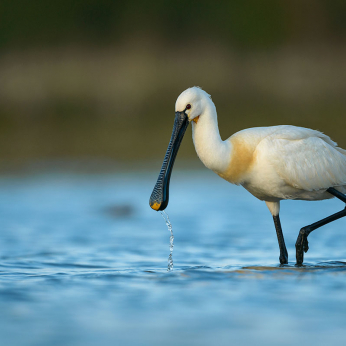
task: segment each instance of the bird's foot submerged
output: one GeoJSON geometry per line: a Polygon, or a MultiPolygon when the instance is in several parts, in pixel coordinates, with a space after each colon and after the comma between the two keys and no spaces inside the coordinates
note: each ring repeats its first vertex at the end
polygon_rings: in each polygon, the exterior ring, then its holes
{"type": "Polygon", "coordinates": [[[303,262],[304,258],[304,251],[305,253],[309,250],[308,241],[307,237],[311,231],[306,227],[305,227],[300,230],[295,246],[296,246],[296,264],[299,266],[301,266],[303,262]]]}
{"type": "Polygon", "coordinates": [[[280,258],[279,256],[280,264],[288,264],[288,256],[287,249],[284,253],[280,253],[280,258]]]}

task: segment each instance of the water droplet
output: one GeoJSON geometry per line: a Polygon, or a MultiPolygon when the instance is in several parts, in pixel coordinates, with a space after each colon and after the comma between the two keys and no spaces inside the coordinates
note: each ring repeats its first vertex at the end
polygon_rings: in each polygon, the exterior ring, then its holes
{"type": "Polygon", "coordinates": [[[164,219],[170,233],[170,254],[168,258],[168,264],[167,271],[172,271],[173,269],[173,260],[172,255],[174,244],[174,234],[173,236],[172,226],[167,213],[164,211],[160,211],[161,214],[163,218],[164,219]]]}

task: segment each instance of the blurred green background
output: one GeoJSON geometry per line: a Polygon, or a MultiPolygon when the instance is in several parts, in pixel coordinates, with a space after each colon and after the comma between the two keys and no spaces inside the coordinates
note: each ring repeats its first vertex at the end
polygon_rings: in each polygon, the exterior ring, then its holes
{"type": "MultiPolygon", "coordinates": [[[[247,127],[289,124],[310,127],[325,132],[345,148],[346,86],[346,0],[238,1],[157,1],[63,0],[55,1],[33,0],[0,0],[0,162],[21,164],[45,159],[109,159],[115,162],[144,162],[163,158],[173,125],[175,100],[182,91],[197,84],[211,94],[217,108],[221,135],[224,139],[239,130],[247,127]]],[[[191,139],[185,138],[179,157],[186,160],[197,159],[191,139]]]]}

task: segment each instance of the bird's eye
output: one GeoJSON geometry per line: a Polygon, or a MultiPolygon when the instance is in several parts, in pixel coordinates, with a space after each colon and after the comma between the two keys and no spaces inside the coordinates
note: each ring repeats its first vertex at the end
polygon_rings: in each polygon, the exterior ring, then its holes
{"type": "Polygon", "coordinates": [[[186,109],[190,109],[191,107],[191,105],[189,104],[187,104],[186,109]]]}

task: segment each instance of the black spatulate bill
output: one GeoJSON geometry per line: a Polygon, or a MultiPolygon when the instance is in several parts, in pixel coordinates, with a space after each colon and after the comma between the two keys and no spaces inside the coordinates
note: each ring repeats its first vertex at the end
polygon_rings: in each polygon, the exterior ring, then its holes
{"type": "Polygon", "coordinates": [[[181,112],[175,112],[175,119],[172,134],[166,153],[159,176],[155,185],[152,193],[150,197],[149,203],[151,208],[157,211],[163,210],[167,207],[169,199],[169,187],[170,179],[175,159],[179,149],[181,142],[186,130],[189,123],[188,118],[184,110],[181,112]]]}

